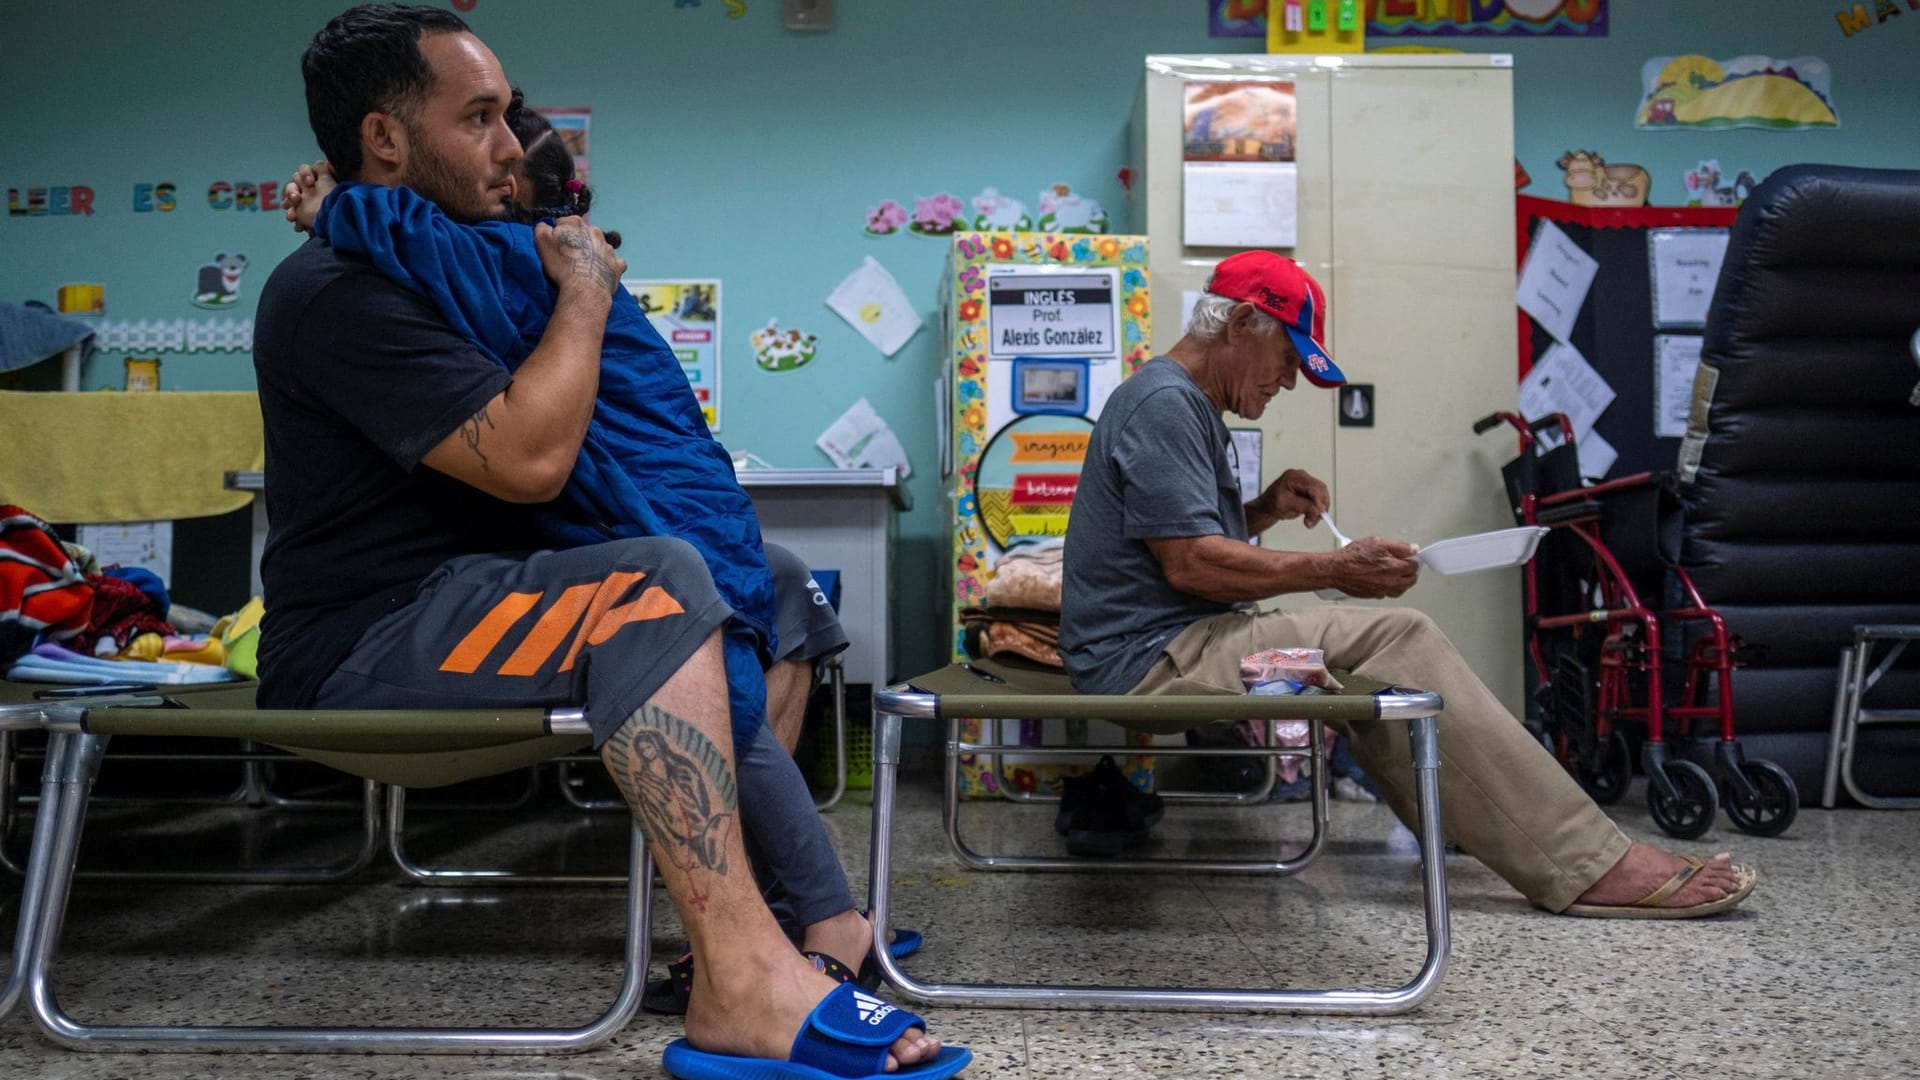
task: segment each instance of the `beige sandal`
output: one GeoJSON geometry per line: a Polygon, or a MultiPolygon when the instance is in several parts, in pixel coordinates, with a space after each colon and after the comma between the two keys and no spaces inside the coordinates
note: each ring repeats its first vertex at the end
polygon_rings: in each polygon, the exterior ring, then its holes
{"type": "Polygon", "coordinates": [[[1560,913],[1566,915],[1595,918],[1682,919],[1713,915],[1738,905],[1752,892],[1757,882],[1757,872],[1750,867],[1734,866],[1739,878],[1739,886],[1726,896],[1716,900],[1684,907],[1663,907],[1658,905],[1679,890],[1706,865],[1706,861],[1696,856],[1682,855],[1685,866],[1655,890],[1638,900],[1626,905],[1573,904],[1560,913]]]}

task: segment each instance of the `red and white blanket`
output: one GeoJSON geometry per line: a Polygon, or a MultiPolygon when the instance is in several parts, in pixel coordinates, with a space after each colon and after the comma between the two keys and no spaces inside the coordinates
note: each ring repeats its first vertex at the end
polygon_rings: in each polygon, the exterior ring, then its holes
{"type": "Polygon", "coordinates": [[[25,653],[40,641],[64,642],[78,636],[88,629],[95,593],[45,522],[15,505],[0,506],[0,660],[11,660],[25,653]]]}

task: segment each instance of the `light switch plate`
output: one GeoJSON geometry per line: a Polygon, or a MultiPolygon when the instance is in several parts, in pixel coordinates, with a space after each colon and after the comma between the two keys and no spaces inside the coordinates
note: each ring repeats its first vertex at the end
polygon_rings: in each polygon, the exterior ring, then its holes
{"type": "Polygon", "coordinates": [[[790,30],[828,30],[832,28],[834,17],[834,0],[783,0],[784,26],[790,30]]]}

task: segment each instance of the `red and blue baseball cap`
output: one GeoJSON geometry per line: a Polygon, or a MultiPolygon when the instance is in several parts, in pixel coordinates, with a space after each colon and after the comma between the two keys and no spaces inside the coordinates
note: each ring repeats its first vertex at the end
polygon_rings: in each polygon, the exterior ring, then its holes
{"type": "Polygon", "coordinates": [[[1218,296],[1248,303],[1281,321],[1302,359],[1302,372],[1312,384],[1323,388],[1341,385],[1347,380],[1324,346],[1327,305],[1323,287],[1294,260],[1263,250],[1239,252],[1219,262],[1206,290],[1218,296]]]}

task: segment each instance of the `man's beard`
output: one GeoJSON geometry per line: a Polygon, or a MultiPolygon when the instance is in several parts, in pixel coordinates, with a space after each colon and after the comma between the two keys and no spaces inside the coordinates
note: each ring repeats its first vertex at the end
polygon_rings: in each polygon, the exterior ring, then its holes
{"type": "Polygon", "coordinates": [[[503,218],[502,200],[477,187],[434,149],[424,132],[409,125],[408,134],[412,152],[402,183],[433,202],[452,219],[469,224],[503,218]]]}

